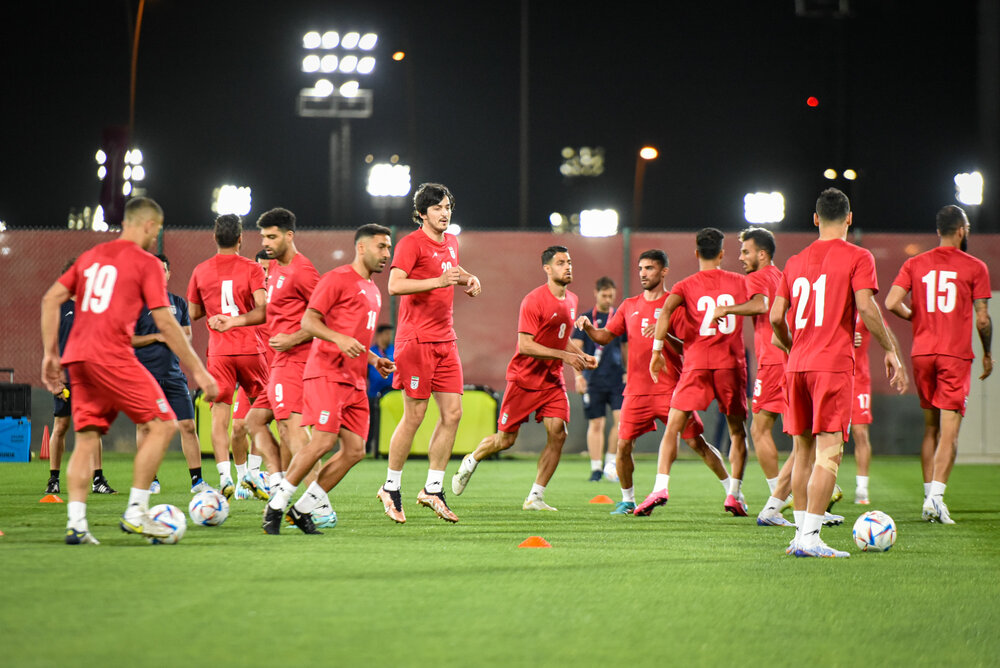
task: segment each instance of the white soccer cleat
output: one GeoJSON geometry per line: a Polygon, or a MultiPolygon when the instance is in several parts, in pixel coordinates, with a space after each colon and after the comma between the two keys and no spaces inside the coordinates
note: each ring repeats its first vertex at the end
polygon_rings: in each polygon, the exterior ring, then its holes
{"type": "Polygon", "coordinates": [[[557,511],[557,509],[546,504],[541,497],[533,496],[529,496],[525,501],[522,507],[523,510],[544,511],[557,511]]]}
{"type": "Polygon", "coordinates": [[[452,490],[455,495],[461,495],[465,489],[478,464],[478,462],[471,453],[462,459],[458,470],[452,479],[452,490]]]}
{"type": "Polygon", "coordinates": [[[955,524],[955,521],[951,519],[949,511],[941,496],[926,497],[922,510],[922,520],[930,522],[938,522],[942,524],[955,524]]]}
{"type": "Polygon", "coordinates": [[[761,511],[757,517],[757,526],[777,526],[794,527],[795,525],[783,517],[781,513],[776,509],[766,509],[761,511]]]}
{"type": "Polygon", "coordinates": [[[149,517],[148,512],[138,511],[137,506],[132,506],[120,517],[120,527],[123,532],[141,535],[148,538],[165,538],[171,535],[172,530],[165,525],[154,521],[149,517]]]}
{"type": "Polygon", "coordinates": [[[835,526],[843,524],[844,520],[843,516],[835,514],[829,512],[825,512],[822,524],[824,526],[835,526]]]}

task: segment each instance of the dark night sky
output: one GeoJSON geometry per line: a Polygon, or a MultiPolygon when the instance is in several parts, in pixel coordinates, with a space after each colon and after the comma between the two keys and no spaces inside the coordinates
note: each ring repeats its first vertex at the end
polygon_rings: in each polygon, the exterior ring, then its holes
{"type": "MultiPolygon", "coordinates": [[[[953,200],[952,175],[978,167],[975,1],[854,0],[854,18],[844,21],[798,19],[792,0],[665,3],[530,3],[530,228],[544,229],[550,212],[611,207],[629,215],[636,150],[646,142],[659,147],[662,156],[647,169],[643,219],[645,228],[694,229],[708,224],[731,230],[743,226],[742,197],[747,191],[779,189],[786,195],[786,229],[804,229],[826,167],[859,169],[863,177],[848,190],[861,228],[902,230],[929,223],[938,207],[953,200]],[[562,146],[604,146],[608,169],[601,178],[566,183],[558,171],[562,146]],[[804,105],[810,94],[822,102],[816,110],[804,105]]],[[[468,227],[515,227],[518,213],[519,2],[301,2],[148,0],[141,32],[135,142],[145,153],[148,192],[164,206],[169,225],[209,225],[211,189],[226,182],[253,187],[253,218],[274,205],[293,209],[303,225],[351,227],[378,218],[363,190],[364,154],[398,154],[414,168],[414,180],[447,182],[458,198],[457,221],[468,227]],[[336,120],[297,118],[295,93],[312,81],[299,71],[304,31],[354,28],[379,32],[378,65],[369,85],[375,90],[375,115],[352,123],[357,196],[352,220],[330,220],[327,145],[336,120]],[[407,52],[402,64],[388,58],[397,48],[407,52]]],[[[13,227],[64,225],[69,208],[96,203],[99,189],[93,159],[104,126],[127,123],[130,43],[127,11],[137,0],[94,0],[70,3],[4,3],[0,11],[1,52],[7,73],[2,100],[3,170],[0,182],[0,218],[13,227]]],[[[388,221],[404,224],[405,210],[388,221]]]]}

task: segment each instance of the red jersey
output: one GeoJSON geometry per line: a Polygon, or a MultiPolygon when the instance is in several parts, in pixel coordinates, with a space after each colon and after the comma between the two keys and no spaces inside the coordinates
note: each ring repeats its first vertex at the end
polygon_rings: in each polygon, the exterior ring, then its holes
{"type": "Polygon", "coordinates": [[[307,307],[322,314],[324,324],[338,333],[353,337],[364,346],[365,352],[354,358],[347,357],[336,344],[317,338],[313,339],[303,375],[304,379],[323,377],[365,391],[366,387],[368,359],[367,352],[371,344],[381,305],[381,296],[378,288],[372,280],[362,278],[351,265],[344,265],[325,273],[316,286],[307,307]]]}
{"type": "MultiPolygon", "coordinates": [[[[457,339],[453,324],[454,286],[419,293],[400,296],[396,341],[400,342],[415,339],[420,343],[453,341],[457,339]]],[[[435,242],[420,228],[402,238],[396,246],[390,268],[398,268],[406,273],[408,278],[418,280],[439,277],[445,270],[459,266],[457,236],[445,233],[442,243],[435,242]]]]}
{"type": "Polygon", "coordinates": [[[871,335],[859,313],[856,318],[855,333],[861,335],[861,342],[860,346],[854,348],[855,360],[855,368],[854,375],[856,388],[860,385],[870,386],[871,380],[869,350],[871,335]]]}
{"type": "MultiPolygon", "coordinates": [[[[301,321],[313,291],[319,279],[319,275],[313,264],[302,253],[297,253],[285,267],[276,261],[272,261],[267,284],[267,319],[270,335],[293,333],[301,329],[301,321]]],[[[306,341],[289,350],[275,353],[272,362],[273,367],[284,366],[289,360],[305,362],[310,354],[310,342],[306,341]]]]}
{"type": "MultiPolygon", "coordinates": [[[[564,299],[560,300],[553,295],[547,283],[531,291],[522,301],[519,309],[518,332],[532,335],[535,341],[541,345],[558,350],[565,350],[573,329],[579,297],[567,290],[564,299]]],[[[563,359],[539,359],[516,352],[506,370],[506,380],[528,390],[537,390],[557,386],[565,388],[563,373],[563,359]]]]}
{"type": "Polygon", "coordinates": [[[262,267],[254,261],[236,254],[217,254],[196,266],[189,282],[187,298],[190,303],[202,305],[206,315],[206,325],[209,333],[208,355],[240,355],[264,352],[265,346],[256,327],[235,327],[225,332],[215,331],[207,325],[208,318],[215,315],[237,316],[252,311],[255,305],[254,291],[264,289],[264,275],[262,267]]]}
{"type": "Polygon", "coordinates": [[[839,239],[814,241],[802,251],[788,259],[777,294],[789,301],[790,307],[787,316],[792,333],[793,343],[787,366],[789,372],[821,371],[854,373],[854,353],[853,338],[856,314],[855,292],[864,289],[879,291],[873,256],[869,251],[839,239]]]}
{"type": "Polygon", "coordinates": [[[699,271],[675,284],[670,293],[681,296],[684,316],[682,329],[684,333],[684,369],[720,369],[743,368],[746,364],[742,336],[743,316],[730,315],[720,321],[712,320],[711,316],[717,305],[734,305],[747,301],[745,277],[739,274],[721,269],[699,271]]]}
{"type": "Polygon", "coordinates": [[[970,360],[974,358],[972,346],[972,319],[970,309],[973,300],[991,298],[990,280],[986,265],[980,260],[954,247],[941,246],[910,258],[905,262],[893,283],[911,293],[913,336],[912,355],[946,355],[970,360]]]}
{"type": "MultiPolygon", "coordinates": [[[[679,378],[683,360],[670,345],[665,344],[663,350],[666,363],[659,376],[659,382],[654,383],[649,374],[649,366],[652,353],[652,337],[643,336],[642,331],[648,324],[655,324],[669,292],[650,302],[642,294],[626,299],[608,322],[605,328],[617,336],[627,332],[629,346],[628,353],[628,380],[625,387],[624,395],[656,395],[671,394],[679,378]]],[[[683,318],[683,309],[678,308],[671,316],[670,330],[674,331],[674,323],[683,318]]]]}
{"type": "Polygon", "coordinates": [[[769,319],[769,311],[782,278],[782,272],[772,264],[746,275],[747,297],[751,299],[758,294],[763,295],[767,309],[765,313],[752,316],[754,328],[754,348],[758,367],[769,365],[785,365],[787,361],[787,354],[771,343],[773,331],[769,319]]]}
{"type": "Polygon", "coordinates": [[[98,245],[82,254],[71,267],[58,279],[76,298],[76,309],[74,323],[61,358],[63,364],[91,360],[95,360],[106,366],[121,366],[135,364],[136,356],[131,342],[136,322],[145,305],[151,310],[170,306],[162,262],[129,240],[119,239],[98,245]]]}

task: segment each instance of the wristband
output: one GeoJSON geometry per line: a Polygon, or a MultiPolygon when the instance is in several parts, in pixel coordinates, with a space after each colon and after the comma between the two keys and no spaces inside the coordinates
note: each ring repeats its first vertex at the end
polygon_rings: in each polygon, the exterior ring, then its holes
{"type": "Polygon", "coordinates": [[[661,351],[664,346],[664,339],[654,339],[652,346],[652,351],[661,351]]]}

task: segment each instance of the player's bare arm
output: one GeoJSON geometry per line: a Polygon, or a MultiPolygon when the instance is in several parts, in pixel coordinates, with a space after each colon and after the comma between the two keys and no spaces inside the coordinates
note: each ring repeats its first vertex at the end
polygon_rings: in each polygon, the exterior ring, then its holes
{"type": "Polygon", "coordinates": [[[324,323],[322,314],[314,309],[306,309],[301,322],[302,327],[301,331],[306,332],[312,337],[333,343],[349,358],[356,358],[367,350],[362,344],[353,337],[343,334],[331,329],[324,323]]]}
{"type": "MultiPolygon", "coordinates": [[[[665,361],[662,351],[668,333],[670,316],[683,303],[683,299],[677,294],[670,294],[667,298],[653,328],[653,348],[649,368],[651,377],[654,382],[658,382],[659,373],[665,367],[665,361]]],[[[648,336],[647,329],[643,329],[643,334],[648,336]]]]}
{"type": "Polygon", "coordinates": [[[215,380],[209,373],[198,357],[176,319],[167,307],[160,307],[151,310],[150,312],[155,324],[164,338],[164,342],[179,359],[182,365],[191,371],[196,384],[200,387],[208,400],[214,400],[218,394],[218,386],[215,380]]]}
{"type": "Polygon", "coordinates": [[[898,340],[885,323],[880,310],[871,289],[863,289],[855,292],[855,299],[858,310],[865,325],[885,352],[885,369],[891,385],[896,388],[899,393],[904,393],[909,384],[908,374],[900,359],[898,340]]]}
{"type": "Polygon", "coordinates": [[[206,312],[202,304],[192,301],[189,304],[189,316],[192,321],[198,320],[206,315],[206,312]]]}
{"type": "Polygon", "coordinates": [[[979,377],[981,381],[991,375],[993,365],[991,354],[992,324],[988,309],[988,299],[974,299],[975,320],[977,330],[983,349],[983,374],[979,377]]]}
{"type": "Polygon", "coordinates": [[[394,362],[388,358],[382,357],[370,350],[368,352],[368,364],[374,367],[379,374],[384,378],[386,378],[396,370],[396,366],[394,362]]]}
{"type": "Polygon", "coordinates": [[[787,298],[776,296],[773,304],[769,313],[769,318],[773,331],[771,343],[786,353],[790,353],[792,342],[792,338],[787,325],[786,316],[789,305],[787,298]]]}
{"type": "Polygon", "coordinates": [[[724,318],[729,315],[746,316],[760,315],[768,312],[768,301],[765,295],[758,293],[746,302],[736,305],[721,305],[716,307],[712,317],[713,320],[718,320],[724,318]]]}
{"type": "Polygon", "coordinates": [[[296,346],[311,340],[313,336],[301,328],[292,333],[279,333],[272,336],[267,343],[277,352],[284,352],[293,348],[296,346]]]}
{"type": "MultiPolygon", "coordinates": [[[[160,332],[144,335],[132,335],[132,346],[135,348],[141,348],[146,347],[155,343],[166,343],[161,333],[160,332]]],[[[190,337],[186,338],[190,341],[190,337]]]]}
{"type": "Polygon", "coordinates": [[[60,305],[70,298],[71,294],[63,284],[57,281],[50,288],[43,297],[41,307],[41,330],[43,346],[42,379],[47,389],[54,394],[61,392],[65,386],[63,374],[58,347],[58,332],[60,313],[60,305]]]}
{"type": "Polygon", "coordinates": [[[575,322],[575,327],[585,333],[591,340],[600,345],[605,345],[611,342],[616,337],[606,328],[596,328],[587,315],[580,315],[575,322]]]}
{"type": "Polygon", "coordinates": [[[208,321],[209,327],[216,331],[224,332],[235,327],[252,326],[261,324],[266,321],[266,292],[262,289],[258,289],[253,292],[255,305],[253,309],[247,313],[236,316],[230,316],[223,314],[218,314],[210,317],[208,321]]]}
{"type": "Polygon", "coordinates": [[[567,341],[566,352],[578,359],[583,359],[583,368],[588,369],[595,369],[598,365],[597,358],[591,355],[586,354],[576,339],[569,338],[567,341]]]}
{"type": "Polygon", "coordinates": [[[473,275],[460,266],[456,268],[460,271],[460,277],[458,285],[467,286],[465,293],[473,297],[478,296],[482,291],[481,283],[477,276],[473,275]]]}
{"type": "Polygon", "coordinates": [[[888,294],[885,301],[885,305],[887,309],[899,317],[905,320],[912,320],[912,310],[903,301],[908,291],[897,285],[893,285],[888,294]]]}
{"type": "Polygon", "coordinates": [[[401,295],[422,293],[459,284],[461,277],[461,270],[457,267],[445,269],[439,277],[424,279],[410,279],[405,271],[397,267],[393,267],[390,271],[388,289],[390,295],[401,295]]]}
{"type": "Polygon", "coordinates": [[[522,332],[518,334],[518,353],[539,359],[550,359],[561,360],[571,365],[574,369],[582,371],[585,368],[595,368],[593,367],[587,367],[585,357],[590,357],[580,354],[572,353],[567,350],[560,351],[540,344],[536,342],[533,335],[522,332]]]}

